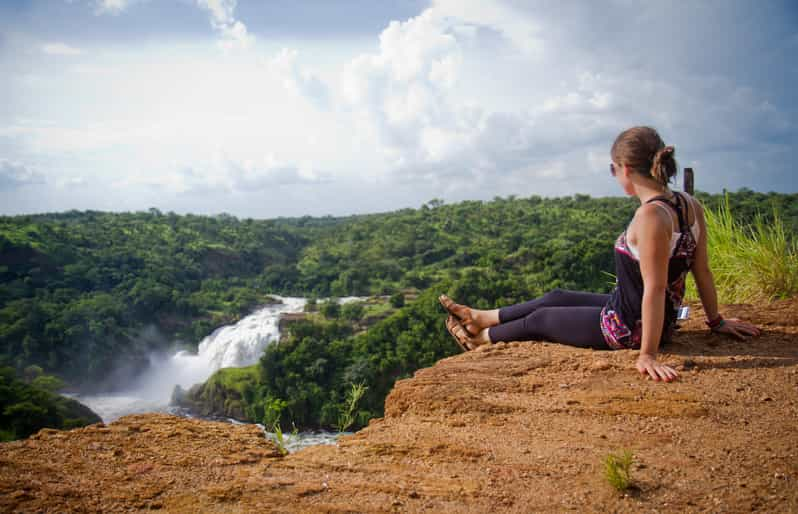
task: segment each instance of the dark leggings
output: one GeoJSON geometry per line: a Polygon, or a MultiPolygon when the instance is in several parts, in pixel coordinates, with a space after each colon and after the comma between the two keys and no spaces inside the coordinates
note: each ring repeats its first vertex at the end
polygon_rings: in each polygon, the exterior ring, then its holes
{"type": "Polygon", "coordinates": [[[537,299],[499,309],[499,325],[489,328],[489,337],[492,342],[513,341],[544,340],[578,347],[600,349],[610,349],[604,339],[600,326],[600,312],[609,299],[611,295],[554,289],[537,299]]]}

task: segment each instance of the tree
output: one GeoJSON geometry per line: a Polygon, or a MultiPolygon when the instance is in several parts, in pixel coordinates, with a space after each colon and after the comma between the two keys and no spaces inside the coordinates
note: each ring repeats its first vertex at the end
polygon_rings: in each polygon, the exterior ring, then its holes
{"type": "Polygon", "coordinates": [[[399,308],[405,305],[405,298],[403,294],[404,293],[398,292],[396,293],[390,297],[390,304],[395,308],[399,308]]]}
{"type": "Polygon", "coordinates": [[[341,309],[340,305],[335,299],[330,299],[320,304],[319,310],[323,316],[329,319],[333,319],[339,317],[341,313],[341,309]]]}
{"type": "Polygon", "coordinates": [[[351,302],[344,304],[341,308],[341,317],[347,320],[352,321],[359,321],[363,316],[365,309],[362,303],[358,302],[351,302]]]}

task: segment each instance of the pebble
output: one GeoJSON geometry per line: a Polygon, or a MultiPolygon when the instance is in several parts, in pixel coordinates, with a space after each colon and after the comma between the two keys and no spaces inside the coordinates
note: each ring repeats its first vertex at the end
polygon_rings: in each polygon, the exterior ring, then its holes
{"type": "Polygon", "coordinates": [[[602,359],[596,361],[591,365],[591,369],[595,371],[598,371],[607,370],[611,368],[611,364],[607,361],[602,359]]]}

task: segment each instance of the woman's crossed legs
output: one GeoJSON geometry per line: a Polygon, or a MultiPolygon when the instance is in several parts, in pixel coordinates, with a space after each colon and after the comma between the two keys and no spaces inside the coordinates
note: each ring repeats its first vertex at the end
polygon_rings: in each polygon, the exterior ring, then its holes
{"type": "Polygon", "coordinates": [[[599,321],[600,312],[611,296],[603,294],[555,289],[536,299],[502,308],[490,310],[479,310],[451,303],[447,309],[461,320],[468,332],[480,343],[508,341],[543,340],[585,348],[610,349],[604,340],[599,321]]]}

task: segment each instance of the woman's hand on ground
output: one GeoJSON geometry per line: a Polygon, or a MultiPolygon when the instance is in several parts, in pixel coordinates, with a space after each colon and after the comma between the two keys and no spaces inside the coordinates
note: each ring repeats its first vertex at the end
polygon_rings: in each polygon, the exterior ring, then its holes
{"type": "Polygon", "coordinates": [[[669,382],[678,378],[678,374],[675,369],[658,362],[655,357],[645,354],[640,354],[636,362],[636,368],[641,374],[649,376],[656,381],[662,380],[669,382]]]}
{"type": "Polygon", "coordinates": [[[744,340],[748,336],[756,336],[760,335],[760,330],[754,325],[734,318],[732,319],[725,319],[723,323],[711,330],[714,332],[730,335],[740,340],[744,340]]]}

